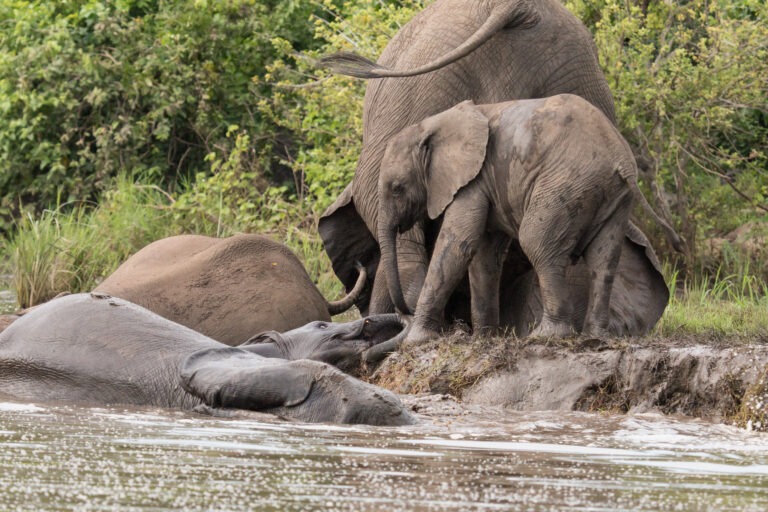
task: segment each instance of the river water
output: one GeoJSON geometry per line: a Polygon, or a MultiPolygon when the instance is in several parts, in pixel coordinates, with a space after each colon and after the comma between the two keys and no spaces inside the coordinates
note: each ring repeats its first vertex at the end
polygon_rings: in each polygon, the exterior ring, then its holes
{"type": "Polygon", "coordinates": [[[466,406],[430,396],[409,401],[422,412],[419,425],[395,428],[294,424],[256,413],[240,418],[220,418],[173,410],[0,401],[0,510],[522,510],[768,510],[768,435],[695,420],[651,415],[613,415],[557,412],[535,413],[506,412],[494,409],[470,410],[466,406]],[[429,413],[430,404],[448,403],[448,412],[429,413]]]}
{"type": "MultiPolygon", "coordinates": [[[[554,412],[524,413],[463,405],[438,397],[405,398],[420,413],[418,425],[396,428],[296,424],[252,412],[244,417],[218,418],[175,410],[32,403],[0,399],[0,511],[11,510],[389,510],[562,510],[585,511],[644,510],[768,510],[768,435],[698,420],[652,415],[616,415],[554,412]]],[[[11,293],[0,294],[0,309],[11,312],[16,305],[11,293]]]]}

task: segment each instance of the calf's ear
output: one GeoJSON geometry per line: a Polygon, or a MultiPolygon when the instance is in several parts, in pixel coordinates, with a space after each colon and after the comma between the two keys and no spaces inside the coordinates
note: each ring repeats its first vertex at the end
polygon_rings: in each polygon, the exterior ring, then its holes
{"type": "Polygon", "coordinates": [[[484,163],[489,134],[489,125],[488,120],[469,99],[446,111],[426,119],[420,124],[422,131],[422,144],[427,152],[427,210],[430,218],[434,219],[441,215],[459,189],[467,184],[478,175],[484,163]]]}
{"type": "Polygon", "coordinates": [[[201,350],[194,353],[182,362],[179,373],[180,384],[184,390],[202,399],[204,403],[212,407],[221,407],[260,410],[278,407],[291,407],[303,403],[309,395],[315,380],[312,373],[296,362],[281,361],[266,359],[242,349],[230,347],[201,350]]]}

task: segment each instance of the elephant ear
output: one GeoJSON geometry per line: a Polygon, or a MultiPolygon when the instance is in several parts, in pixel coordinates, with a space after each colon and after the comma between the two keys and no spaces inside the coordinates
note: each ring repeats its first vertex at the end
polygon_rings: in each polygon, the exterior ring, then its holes
{"type": "Polygon", "coordinates": [[[318,231],[335,273],[344,285],[348,293],[352,291],[357,281],[359,273],[356,266],[356,262],[361,262],[366,268],[368,276],[366,286],[354,304],[364,314],[368,311],[373,276],[375,276],[379,261],[378,243],[372,235],[356,209],[352,193],[352,184],[349,184],[332,205],[323,213],[318,223],[318,231]]]}
{"type": "Polygon", "coordinates": [[[471,100],[467,100],[444,112],[426,119],[422,122],[423,136],[421,143],[427,151],[427,188],[428,192],[427,209],[430,218],[435,219],[440,216],[458,191],[478,175],[484,163],[489,133],[488,119],[477,109],[471,100]]]}
{"type": "Polygon", "coordinates": [[[314,381],[313,375],[300,365],[292,362],[269,359],[235,347],[202,350],[194,353],[181,363],[179,378],[182,388],[191,394],[200,398],[206,404],[212,407],[220,407],[259,410],[285,406],[290,407],[303,403],[311,392],[314,381]]]}
{"type": "Polygon", "coordinates": [[[646,334],[652,330],[661,317],[669,301],[669,292],[658,260],[647,238],[635,225],[629,222],[611,296],[611,316],[609,330],[617,334],[637,336],[646,334]]]}
{"type": "Polygon", "coordinates": [[[286,339],[277,331],[272,330],[263,332],[251,337],[237,346],[251,353],[270,358],[291,359],[284,354],[287,347],[286,339]]]}

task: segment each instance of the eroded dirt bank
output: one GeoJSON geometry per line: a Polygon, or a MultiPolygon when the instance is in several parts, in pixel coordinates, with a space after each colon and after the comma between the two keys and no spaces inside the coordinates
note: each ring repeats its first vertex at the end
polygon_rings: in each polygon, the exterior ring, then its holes
{"type": "Polygon", "coordinates": [[[653,338],[617,340],[582,339],[561,342],[527,341],[501,337],[473,339],[460,331],[438,341],[392,355],[367,378],[372,382],[402,394],[429,393],[449,394],[467,403],[501,406],[515,410],[565,410],[631,412],[660,412],[668,414],[681,414],[734,423],[750,428],[765,430],[768,417],[768,339],[726,340],[703,336],[672,339],[653,338]]]}

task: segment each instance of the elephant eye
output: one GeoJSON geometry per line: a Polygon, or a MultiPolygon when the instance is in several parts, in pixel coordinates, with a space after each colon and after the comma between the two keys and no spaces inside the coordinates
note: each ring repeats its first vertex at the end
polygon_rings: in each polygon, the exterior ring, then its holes
{"type": "Polygon", "coordinates": [[[402,194],[404,190],[404,186],[402,184],[398,183],[394,183],[391,188],[392,193],[397,195],[402,194]]]}
{"type": "Polygon", "coordinates": [[[328,325],[324,323],[318,323],[317,326],[320,329],[327,329],[328,325]]]}

